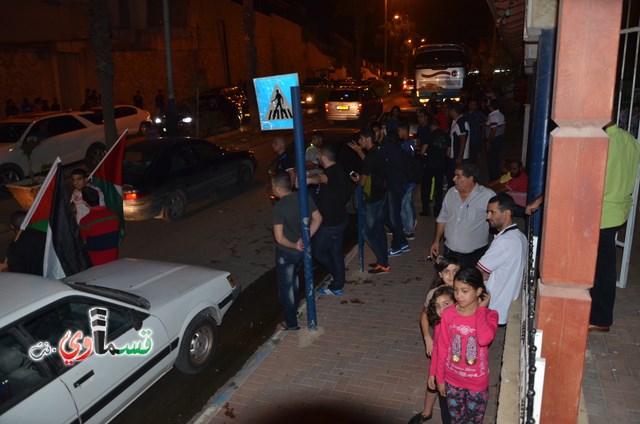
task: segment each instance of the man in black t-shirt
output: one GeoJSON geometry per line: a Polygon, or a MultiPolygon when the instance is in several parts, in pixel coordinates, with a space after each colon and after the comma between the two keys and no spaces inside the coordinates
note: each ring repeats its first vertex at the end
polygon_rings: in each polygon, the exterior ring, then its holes
{"type": "Polygon", "coordinates": [[[426,144],[422,146],[421,151],[425,165],[421,186],[422,210],[421,216],[429,216],[430,212],[429,208],[430,200],[429,200],[432,187],[432,181],[435,181],[434,194],[434,210],[433,214],[437,217],[442,207],[443,197],[443,192],[442,188],[446,171],[447,157],[447,152],[449,145],[449,141],[440,128],[438,121],[432,120],[429,124],[430,131],[426,144]]]}
{"type": "Polygon", "coordinates": [[[307,178],[307,185],[314,185],[318,186],[316,199],[318,208],[322,217],[322,222],[313,239],[313,256],[319,263],[329,271],[332,276],[332,280],[327,288],[319,288],[318,292],[325,295],[342,295],[345,282],[345,268],[343,250],[343,237],[348,221],[347,211],[345,206],[351,195],[352,183],[342,166],[336,163],[336,153],[332,145],[323,145],[318,148],[317,154],[318,164],[324,169],[323,173],[312,175],[307,178]]]}
{"type": "Polygon", "coordinates": [[[385,223],[392,233],[391,247],[388,251],[388,256],[397,256],[410,250],[410,246],[404,233],[401,214],[402,200],[405,195],[409,181],[404,165],[402,157],[403,154],[400,145],[398,134],[391,135],[386,135],[382,140],[380,146],[380,150],[384,157],[387,186],[387,194],[385,223]]]}
{"type": "Polygon", "coordinates": [[[348,144],[363,160],[362,174],[351,178],[364,188],[364,234],[365,240],[375,255],[377,261],[368,272],[374,274],[390,272],[390,267],[388,262],[387,239],[384,226],[386,201],[386,182],[385,159],[378,145],[374,143],[375,135],[373,129],[365,129],[360,134],[358,145],[352,142],[348,144]],[[367,150],[366,157],[363,150],[367,150]]]}

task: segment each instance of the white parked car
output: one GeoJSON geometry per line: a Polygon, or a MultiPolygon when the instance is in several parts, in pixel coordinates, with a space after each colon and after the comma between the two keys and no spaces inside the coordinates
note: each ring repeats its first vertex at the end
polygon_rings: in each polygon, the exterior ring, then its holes
{"type": "Polygon", "coordinates": [[[184,373],[198,373],[212,360],[217,344],[217,327],[241,290],[228,272],[193,266],[133,259],[121,259],[115,262],[92,268],[60,281],[24,274],[0,273],[0,423],[107,423],[174,366],[184,373]]]}
{"type": "MultiPolygon", "coordinates": [[[[137,134],[142,132],[143,123],[147,122],[151,123],[151,116],[149,111],[137,108],[138,107],[127,105],[114,105],[114,114],[117,130],[120,135],[125,128],[129,130],[129,135],[137,134]]],[[[98,116],[98,123],[103,124],[103,110],[101,106],[97,106],[90,109],[93,112],[98,116]]]]}
{"type": "Polygon", "coordinates": [[[67,164],[84,160],[88,168],[93,169],[104,155],[106,151],[104,140],[104,126],[95,123],[95,114],[91,112],[43,112],[39,113],[19,115],[0,121],[0,187],[4,187],[6,183],[14,182],[29,175],[29,165],[27,159],[20,147],[29,137],[38,142],[39,146],[32,153],[32,168],[35,173],[48,169],[58,155],[63,163],[67,164]]]}

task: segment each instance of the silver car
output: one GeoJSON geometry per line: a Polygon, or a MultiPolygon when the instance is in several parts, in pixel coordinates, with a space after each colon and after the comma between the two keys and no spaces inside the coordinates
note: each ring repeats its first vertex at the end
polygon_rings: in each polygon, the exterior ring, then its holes
{"type": "Polygon", "coordinates": [[[334,121],[358,121],[362,124],[366,124],[378,118],[382,112],[383,108],[382,99],[377,96],[373,91],[365,87],[343,87],[332,90],[325,105],[326,118],[331,124],[334,121]]]}

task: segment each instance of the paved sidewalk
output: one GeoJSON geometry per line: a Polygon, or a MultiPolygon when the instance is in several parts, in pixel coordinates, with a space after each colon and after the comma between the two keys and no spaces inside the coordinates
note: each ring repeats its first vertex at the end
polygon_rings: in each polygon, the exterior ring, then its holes
{"type": "MultiPolygon", "coordinates": [[[[349,256],[345,295],[316,297],[319,331],[310,332],[304,328],[297,332],[279,332],[254,356],[253,360],[218,393],[195,421],[199,423],[289,423],[295,422],[328,423],[406,423],[416,413],[422,410],[429,362],[426,358],[418,321],[424,299],[434,275],[433,263],[427,260],[427,245],[433,240],[434,218],[420,217],[415,239],[411,244],[411,252],[390,259],[392,270],[389,274],[373,275],[358,270],[357,255],[349,256]]],[[[495,423],[498,383],[504,335],[501,328],[491,348],[491,364],[490,403],[484,423],[495,423]]],[[[369,249],[365,247],[365,264],[373,261],[369,249]]],[[[437,403],[432,423],[441,422],[437,403]]],[[[300,320],[301,326],[306,324],[306,314],[300,320]]]]}
{"type": "MultiPolygon", "coordinates": [[[[582,387],[590,424],[640,423],[640,270],[638,260],[640,256],[640,225],[637,221],[635,228],[635,235],[632,250],[627,285],[625,289],[617,289],[613,325],[608,333],[592,332],[588,336],[582,387]]],[[[617,255],[619,265],[622,255],[622,249],[618,249],[617,255]]]]}

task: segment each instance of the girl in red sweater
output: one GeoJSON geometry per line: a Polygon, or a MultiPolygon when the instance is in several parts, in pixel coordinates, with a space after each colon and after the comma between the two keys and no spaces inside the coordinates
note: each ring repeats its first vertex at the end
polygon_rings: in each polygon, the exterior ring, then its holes
{"type": "Polygon", "coordinates": [[[445,309],[442,314],[439,328],[434,341],[434,352],[429,375],[435,375],[438,390],[442,396],[446,396],[452,424],[482,424],[487,404],[489,376],[488,363],[488,346],[493,341],[498,324],[498,312],[488,309],[490,297],[485,288],[482,275],[478,269],[469,267],[460,270],[456,275],[454,281],[454,289],[456,304],[445,309]]]}

